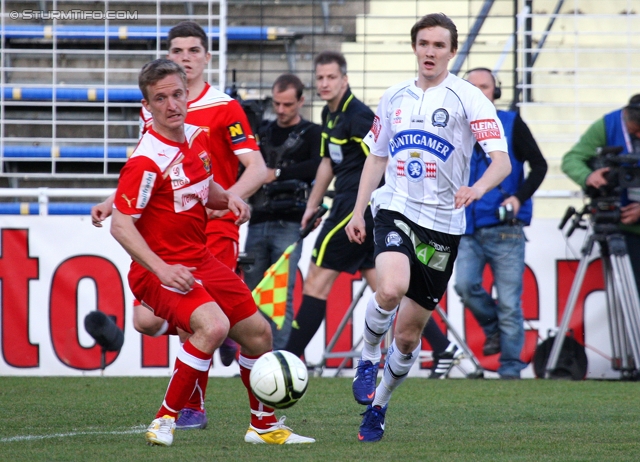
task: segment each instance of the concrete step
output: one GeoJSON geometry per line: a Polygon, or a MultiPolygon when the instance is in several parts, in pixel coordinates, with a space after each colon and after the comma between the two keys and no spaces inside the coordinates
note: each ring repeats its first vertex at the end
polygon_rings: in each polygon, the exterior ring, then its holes
{"type": "MultiPolygon", "coordinates": [[[[381,15],[379,16],[370,14],[365,16],[359,16],[356,21],[357,36],[356,41],[361,42],[411,42],[410,32],[417,18],[407,16],[397,17],[381,15]]],[[[504,44],[504,36],[513,33],[513,18],[509,16],[492,16],[485,19],[479,39],[490,41],[494,38],[504,44]]],[[[459,47],[463,44],[470,29],[474,22],[473,18],[465,17],[453,18],[458,31],[459,47]]]]}
{"type": "MultiPolygon", "coordinates": [[[[553,48],[558,47],[605,47],[627,46],[637,44],[640,37],[640,17],[636,14],[615,14],[617,10],[612,9],[598,14],[573,15],[573,14],[556,16],[551,30],[546,39],[546,45],[553,48]]],[[[539,16],[533,19],[533,37],[535,41],[540,39],[552,16],[539,16]]],[[[601,2],[605,4],[610,2],[601,2]]]]}
{"type": "MultiPolygon", "coordinates": [[[[475,17],[481,9],[485,0],[396,0],[392,1],[384,0],[370,0],[369,14],[373,15],[388,16],[412,16],[414,22],[423,15],[435,12],[441,12],[452,18],[459,30],[464,25],[460,23],[462,17],[475,17]]],[[[513,2],[498,0],[493,5],[489,13],[493,16],[506,15],[513,15],[513,2]]]]}

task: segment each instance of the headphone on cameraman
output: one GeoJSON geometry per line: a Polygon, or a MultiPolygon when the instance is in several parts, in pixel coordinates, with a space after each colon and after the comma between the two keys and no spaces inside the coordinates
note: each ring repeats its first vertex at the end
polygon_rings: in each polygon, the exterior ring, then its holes
{"type": "Polygon", "coordinates": [[[493,99],[496,100],[500,98],[502,94],[501,89],[501,83],[498,77],[494,72],[489,69],[485,67],[477,67],[466,71],[462,78],[466,80],[466,78],[471,72],[478,71],[483,71],[488,72],[491,76],[493,80],[494,86],[493,95],[493,99]]]}

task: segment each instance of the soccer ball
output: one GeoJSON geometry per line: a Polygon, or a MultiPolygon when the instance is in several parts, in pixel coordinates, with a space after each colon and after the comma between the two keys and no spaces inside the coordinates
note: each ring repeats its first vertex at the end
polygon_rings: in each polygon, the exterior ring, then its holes
{"type": "Polygon", "coordinates": [[[304,396],[308,385],[308,375],[306,365],[295,355],[285,350],[277,350],[263,354],[255,363],[250,374],[250,385],[254,394],[259,401],[268,406],[279,409],[289,408],[304,396]]]}

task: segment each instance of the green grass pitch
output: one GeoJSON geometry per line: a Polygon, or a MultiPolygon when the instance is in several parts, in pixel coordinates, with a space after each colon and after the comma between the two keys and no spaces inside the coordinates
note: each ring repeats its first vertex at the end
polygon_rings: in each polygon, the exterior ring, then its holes
{"type": "Polygon", "coordinates": [[[478,461],[607,461],[640,460],[640,382],[523,380],[515,381],[451,379],[434,381],[411,377],[395,392],[387,413],[385,437],[378,443],[360,443],[356,436],[364,407],[356,404],[351,396],[351,378],[312,378],[306,396],[295,406],[278,414],[287,416],[286,423],[298,433],[317,438],[314,445],[271,446],[246,444],[243,439],[249,420],[246,392],[239,378],[210,378],[206,404],[210,423],[206,430],[177,431],[172,448],[150,447],[145,444],[144,432],[160,404],[169,379],[163,378],[116,378],[0,377],[0,407],[3,417],[0,427],[0,460],[7,461],[228,461],[478,461]]]}

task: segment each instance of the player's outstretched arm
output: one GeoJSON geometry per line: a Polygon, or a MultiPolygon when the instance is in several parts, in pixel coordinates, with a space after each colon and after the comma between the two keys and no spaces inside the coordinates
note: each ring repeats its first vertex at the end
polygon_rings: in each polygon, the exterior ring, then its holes
{"type": "Polygon", "coordinates": [[[115,196],[115,191],[104,201],[100,203],[95,205],[91,208],[91,212],[92,224],[96,227],[102,227],[102,222],[112,214],[114,200],[115,196]]]}
{"type": "Polygon", "coordinates": [[[159,278],[162,283],[170,287],[178,289],[182,291],[187,291],[195,282],[191,272],[197,268],[193,267],[186,267],[182,265],[168,265],[156,254],[151,250],[144,239],[135,226],[135,220],[132,216],[121,213],[117,209],[113,209],[111,225],[111,234],[122,246],[134,260],[153,273],[159,278]]]}
{"type": "Polygon", "coordinates": [[[463,186],[455,193],[455,207],[458,208],[470,205],[473,201],[478,200],[488,191],[499,185],[502,181],[511,171],[511,164],[508,153],[501,151],[492,151],[488,154],[491,158],[492,162],[482,176],[471,186],[463,186]]]}
{"type": "Polygon", "coordinates": [[[263,184],[267,182],[268,176],[268,171],[262,155],[259,151],[252,151],[237,156],[239,160],[245,168],[242,174],[236,183],[231,186],[228,191],[232,192],[245,200],[252,196],[263,184]]]}
{"type": "Polygon", "coordinates": [[[384,174],[387,162],[387,158],[370,154],[365,162],[361,176],[356,202],[354,207],[353,216],[347,225],[345,230],[350,241],[361,244],[366,240],[366,227],[364,217],[364,213],[369,203],[372,193],[378,186],[384,174]]]}

